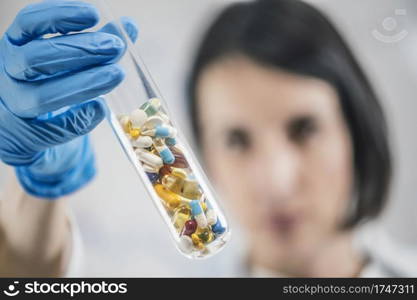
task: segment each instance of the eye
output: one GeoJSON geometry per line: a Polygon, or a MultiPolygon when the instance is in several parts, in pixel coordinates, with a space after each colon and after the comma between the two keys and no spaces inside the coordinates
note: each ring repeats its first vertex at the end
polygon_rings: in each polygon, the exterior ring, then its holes
{"type": "Polygon", "coordinates": [[[241,151],[245,151],[249,149],[251,145],[250,137],[248,132],[244,129],[240,128],[235,128],[228,131],[226,137],[226,144],[228,148],[235,149],[241,151]]]}
{"type": "Polygon", "coordinates": [[[306,141],[317,132],[318,128],[317,122],[314,117],[310,116],[303,116],[295,118],[291,121],[288,127],[288,134],[290,139],[295,142],[299,143],[303,143],[306,141]]]}

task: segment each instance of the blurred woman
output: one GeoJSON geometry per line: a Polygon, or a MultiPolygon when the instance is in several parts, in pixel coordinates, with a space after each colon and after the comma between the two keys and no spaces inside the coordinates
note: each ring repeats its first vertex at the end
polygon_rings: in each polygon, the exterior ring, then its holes
{"type": "MultiPolygon", "coordinates": [[[[365,276],[372,273],[373,263],[372,257],[357,250],[353,244],[353,234],[358,225],[380,214],[386,201],[391,172],[391,160],[387,137],[387,127],[380,103],[366,77],[343,39],[323,14],[304,2],[292,0],[260,0],[231,5],[221,13],[205,34],[195,60],[189,82],[189,97],[193,129],[210,175],[216,187],[243,226],[249,242],[248,258],[245,268],[245,275],[276,276],[365,276]]],[[[380,275],[390,275],[386,268],[380,275]]]]}

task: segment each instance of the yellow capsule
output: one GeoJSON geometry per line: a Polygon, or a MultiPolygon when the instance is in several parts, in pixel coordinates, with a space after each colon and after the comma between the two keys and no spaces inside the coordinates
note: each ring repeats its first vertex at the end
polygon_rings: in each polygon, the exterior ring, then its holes
{"type": "Polygon", "coordinates": [[[174,212],[173,221],[174,225],[178,231],[179,232],[181,232],[186,222],[187,221],[191,219],[191,209],[185,205],[180,205],[182,206],[177,207],[174,212]]]}
{"type": "Polygon", "coordinates": [[[205,202],[201,202],[201,206],[203,210],[203,211],[207,211],[207,204],[205,202]]]}
{"type": "Polygon", "coordinates": [[[162,184],[168,189],[173,192],[177,194],[182,194],[182,190],[184,185],[184,179],[180,178],[181,177],[174,176],[171,174],[167,174],[169,175],[165,175],[162,179],[162,184]]]}
{"type": "Polygon", "coordinates": [[[210,229],[208,228],[198,228],[196,232],[195,233],[202,242],[206,243],[210,243],[214,239],[214,235],[210,229]]]}
{"type": "Polygon", "coordinates": [[[184,180],[185,176],[183,171],[173,170],[171,174],[168,174],[162,177],[162,184],[171,191],[184,197],[190,199],[200,199],[202,195],[201,191],[200,191],[198,183],[196,181],[188,180],[184,180]]]}
{"type": "Polygon", "coordinates": [[[167,207],[171,210],[175,209],[177,207],[181,204],[181,197],[165,188],[162,184],[155,184],[154,188],[159,197],[163,199],[164,200],[167,207]]]}
{"type": "Polygon", "coordinates": [[[140,135],[141,134],[141,130],[136,128],[132,129],[131,128],[129,132],[130,136],[134,139],[137,139],[140,135]]]}
{"type": "Polygon", "coordinates": [[[187,175],[187,174],[183,169],[173,168],[171,174],[174,176],[176,176],[183,179],[186,179],[187,175]]]}
{"type": "Polygon", "coordinates": [[[202,249],[204,248],[204,244],[196,233],[195,233],[191,235],[191,238],[193,243],[198,249],[202,249]]]}
{"type": "Polygon", "coordinates": [[[190,199],[196,199],[196,200],[201,198],[202,194],[199,188],[197,181],[185,180],[183,186],[181,194],[182,196],[187,198],[190,199]]]}

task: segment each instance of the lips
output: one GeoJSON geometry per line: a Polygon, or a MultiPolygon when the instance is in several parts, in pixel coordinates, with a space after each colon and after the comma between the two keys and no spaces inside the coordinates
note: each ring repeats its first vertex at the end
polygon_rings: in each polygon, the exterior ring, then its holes
{"type": "Polygon", "coordinates": [[[295,229],[299,223],[299,218],[297,217],[293,214],[277,214],[275,215],[270,217],[269,222],[269,228],[271,229],[275,232],[283,234],[288,233],[289,233],[295,229]]]}

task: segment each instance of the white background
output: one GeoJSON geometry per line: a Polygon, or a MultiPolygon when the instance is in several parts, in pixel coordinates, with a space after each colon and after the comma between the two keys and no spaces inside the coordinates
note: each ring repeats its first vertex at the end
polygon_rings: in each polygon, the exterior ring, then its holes
{"type": "MultiPolygon", "coordinates": [[[[230,276],[229,268],[237,254],[241,252],[240,234],[235,234],[230,246],[223,252],[210,260],[194,262],[181,257],[172,245],[166,228],[124,155],[108,125],[104,123],[92,134],[96,150],[99,170],[96,180],[69,200],[77,218],[84,242],[85,252],[85,276],[230,276]]],[[[393,235],[396,243],[417,244],[417,201],[416,196],[417,178],[415,174],[417,167],[417,125],[416,121],[417,67],[417,2],[413,0],[324,0],[311,2],[316,3],[330,16],[344,34],[374,85],[382,101],[390,123],[392,144],[395,157],[395,173],[390,205],[381,219],[382,226],[393,235]],[[371,31],[376,29],[385,34],[393,34],[383,29],[382,22],[386,17],[395,16],[394,9],[406,9],[407,16],[397,16],[398,28],[393,33],[406,29],[409,35],[399,43],[387,44],[379,41],[372,36],[371,31]]],[[[187,135],[189,131],[184,95],[185,78],[197,44],[203,31],[218,11],[231,1],[197,0],[110,0],[116,15],[130,15],[140,24],[139,40],[137,45],[161,91],[178,118],[182,128],[187,135]]],[[[4,32],[18,10],[33,1],[13,0],[0,0],[0,32],[4,32]]]]}

